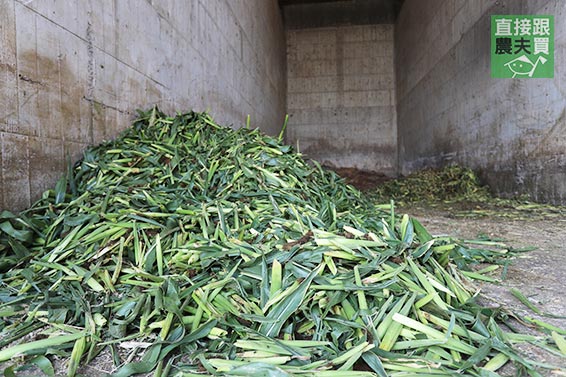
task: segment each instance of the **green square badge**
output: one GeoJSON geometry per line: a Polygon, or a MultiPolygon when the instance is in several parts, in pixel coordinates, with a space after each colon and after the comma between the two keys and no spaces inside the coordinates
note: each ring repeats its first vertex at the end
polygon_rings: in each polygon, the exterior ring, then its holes
{"type": "Polygon", "coordinates": [[[492,15],[491,20],[491,77],[496,78],[554,78],[554,18],[550,15],[492,15]]]}

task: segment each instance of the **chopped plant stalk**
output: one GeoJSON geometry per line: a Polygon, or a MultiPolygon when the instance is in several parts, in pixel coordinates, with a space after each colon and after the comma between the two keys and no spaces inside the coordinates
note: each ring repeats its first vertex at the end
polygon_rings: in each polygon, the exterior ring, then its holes
{"type": "MultiPolygon", "coordinates": [[[[17,215],[4,211],[0,216],[0,362],[13,362],[4,374],[13,373],[15,365],[35,364],[52,375],[51,355],[66,357],[70,377],[107,347],[117,368],[112,375],[125,376],[153,371],[157,375],[199,375],[207,374],[302,376],[442,375],[464,374],[493,376],[508,361],[535,376],[537,367],[552,367],[529,361],[511,347],[519,341],[534,342],[533,337],[504,332],[495,322],[506,317],[474,302],[475,292],[467,278],[486,280],[488,268],[474,273],[469,266],[481,262],[501,263],[517,253],[499,242],[463,242],[445,237],[434,238],[417,220],[397,215],[393,203],[374,205],[332,172],[324,170],[316,162],[308,163],[290,147],[281,143],[286,125],[276,139],[251,129],[249,116],[246,127],[236,130],[217,125],[208,114],[192,112],[169,117],[154,109],[140,113],[138,119],[116,139],[85,150],[82,159],[30,208],[17,215]]],[[[535,340],[544,349],[564,352],[564,330],[527,317],[549,334],[535,340]]]]}

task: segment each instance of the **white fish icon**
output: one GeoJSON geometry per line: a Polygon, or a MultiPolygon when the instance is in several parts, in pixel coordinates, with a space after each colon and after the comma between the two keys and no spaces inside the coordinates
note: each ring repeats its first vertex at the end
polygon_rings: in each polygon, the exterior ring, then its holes
{"type": "Polygon", "coordinates": [[[505,64],[513,73],[513,78],[518,75],[527,75],[528,77],[532,77],[539,63],[545,64],[548,60],[540,55],[537,60],[533,63],[525,54],[521,56],[516,58],[512,60],[505,64]]]}

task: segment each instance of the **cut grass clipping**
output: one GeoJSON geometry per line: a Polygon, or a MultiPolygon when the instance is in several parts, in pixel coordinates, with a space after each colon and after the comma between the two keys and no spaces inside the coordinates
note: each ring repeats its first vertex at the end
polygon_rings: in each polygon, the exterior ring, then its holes
{"type": "Polygon", "coordinates": [[[156,376],[212,374],[278,376],[452,375],[458,373],[494,377],[498,368],[511,361],[517,369],[537,376],[537,368],[551,368],[520,356],[513,345],[528,341],[554,353],[564,352],[563,336],[556,329],[543,327],[539,337],[504,331],[500,325],[506,318],[501,312],[478,306],[469,279],[463,274],[473,262],[499,262],[515,253],[495,243],[484,250],[446,238],[433,238],[415,219],[395,216],[392,205],[372,206],[335,174],[308,164],[288,146],[249,128],[234,130],[216,125],[208,115],[196,113],[167,117],[155,109],[145,113],[117,139],[86,150],[84,157],[39,201],[18,216],[4,211],[0,221],[0,360],[7,376],[28,365],[36,365],[47,375],[54,375],[53,357],[67,358],[68,375],[73,375],[105,349],[112,356],[114,377],[154,371],[156,376]]]}
{"type": "Polygon", "coordinates": [[[381,182],[375,187],[364,192],[369,200],[379,203],[387,202],[393,200],[404,208],[416,205],[435,208],[450,212],[450,217],[467,218],[487,217],[498,218],[508,218],[518,220],[563,220],[566,216],[566,207],[534,202],[525,195],[508,198],[501,198],[490,194],[488,187],[481,185],[478,176],[470,169],[454,165],[438,169],[427,169],[413,173],[405,177],[381,182]]]}
{"type": "Polygon", "coordinates": [[[404,177],[383,182],[379,184],[376,188],[369,191],[368,194],[377,200],[387,200],[391,199],[402,203],[425,202],[448,201],[460,201],[462,200],[483,202],[493,199],[486,187],[481,185],[478,176],[470,169],[464,168],[457,166],[449,166],[441,169],[427,169],[419,171],[404,177]]]}
{"type": "Polygon", "coordinates": [[[424,205],[442,209],[450,212],[450,216],[473,218],[477,217],[508,218],[516,220],[552,220],[563,221],[566,216],[566,207],[534,202],[526,195],[509,198],[502,198],[491,195],[488,188],[480,184],[480,180],[473,170],[454,165],[438,169],[428,169],[416,172],[404,177],[381,182],[365,192],[369,200],[379,203],[387,202],[391,199],[405,208],[416,205],[424,205]]]}

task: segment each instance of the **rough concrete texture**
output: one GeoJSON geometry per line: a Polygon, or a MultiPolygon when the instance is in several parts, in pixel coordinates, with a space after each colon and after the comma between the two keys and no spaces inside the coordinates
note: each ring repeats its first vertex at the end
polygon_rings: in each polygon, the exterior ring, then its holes
{"type": "Polygon", "coordinates": [[[362,170],[377,171],[391,175],[396,173],[396,143],[395,84],[393,58],[393,25],[376,25],[345,26],[287,31],[287,74],[288,78],[287,105],[290,119],[287,130],[287,141],[293,144],[298,142],[300,151],[321,162],[336,167],[354,167],[362,170]]]}
{"type": "Polygon", "coordinates": [[[565,113],[566,85],[566,22],[566,2],[553,0],[526,1],[506,0],[459,1],[455,0],[406,0],[396,23],[395,39],[396,47],[398,135],[401,174],[405,174],[421,168],[456,163],[479,170],[483,178],[500,194],[529,193],[534,199],[566,204],[566,117],[565,113]],[[555,16],[555,79],[490,79],[490,18],[491,14],[547,14],[555,16]]]}
{"type": "Polygon", "coordinates": [[[0,208],[18,210],[27,207],[45,189],[51,187],[65,168],[65,155],[77,159],[86,146],[114,137],[131,122],[136,108],[146,108],[156,103],[167,112],[183,109],[211,110],[217,121],[237,126],[244,124],[247,114],[251,114],[252,126],[258,126],[268,133],[277,134],[283,122],[285,111],[285,38],[280,11],[276,0],[172,0],[68,1],[62,0],[44,1],[0,0],[0,208]]]}

